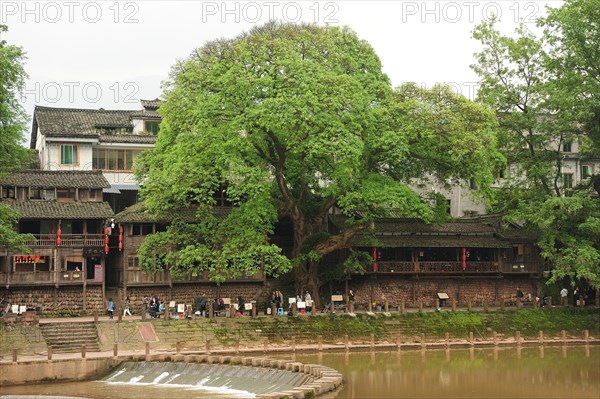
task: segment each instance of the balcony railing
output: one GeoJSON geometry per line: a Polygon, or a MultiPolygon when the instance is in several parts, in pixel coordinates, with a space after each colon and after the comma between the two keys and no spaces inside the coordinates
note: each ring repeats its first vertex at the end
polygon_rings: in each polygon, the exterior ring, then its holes
{"type": "MultiPolygon", "coordinates": [[[[170,277],[168,272],[164,271],[162,272],[150,273],[139,270],[126,270],[124,274],[126,284],[131,286],[140,285],[160,285],[172,283],[189,283],[198,282],[211,283],[207,272],[198,274],[194,273],[188,273],[182,276],[174,277],[170,277]]],[[[232,282],[251,281],[255,282],[264,280],[264,271],[258,271],[255,275],[249,275],[239,276],[234,279],[228,279],[227,282],[232,282]]]]}
{"type": "MultiPolygon", "coordinates": [[[[61,246],[66,247],[104,246],[104,235],[100,234],[61,234],[61,246]]],[[[36,240],[32,241],[28,241],[24,244],[30,247],[52,247],[57,246],[57,234],[39,234],[35,236],[36,240]]]]}
{"type": "Polygon", "coordinates": [[[168,272],[160,272],[150,273],[144,272],[140,270],[126,270],[124,274],[125,280],[127,283],[127,285],[135,285],[158,284],[169,284],[169,279],[168,272]]]}
{"type": "Polygon", "coordinates": [[[0,273],[0,284],[21,285],[50,285],[59,284],[63,285],[76,284],[83,284],[84,280],[83,272],[79,271],[34,271],[32,272],[26,272],[0,273]]]}
{"type": "Polygon", "coordinates": [[[542,269],[542,262],[532,261],[516,263],[509,263],[501,266],[499,262],[489,261],[467,261],[465,270],[462,267],[462,262],[458,261],[423,261],[418,263],[410,261],[377,261],[375,270],[372,264],[368,265],[365,269],[367,273],[388,273],[411,274],[417,273],[430,274],[461,273],[539,273],[542,269]]]}

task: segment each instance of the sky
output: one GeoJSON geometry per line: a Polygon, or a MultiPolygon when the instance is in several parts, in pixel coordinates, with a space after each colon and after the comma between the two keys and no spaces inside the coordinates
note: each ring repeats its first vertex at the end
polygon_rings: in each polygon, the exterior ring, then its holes
{"type": "Polygon", "coordinates": [[[22,46],[28,55],[25,68],[29,76],[21,103],[31,117],[35,105],[78,108],[140,109],[139,99],[153,99],[162,96],[161,82],[167,78],[171,66],[179,59],[185,58],[196,48],[213,39],[230,38],[272,19],[288,22],[307,22],[322,25],[347,25],[373,46],[394,86],[411,81],[428,88],[437,82],[449,83],[458,93],[474,100],[478,78],[468,66],[474,62],[473,54],[480,49],[479,43],[470,37],[473,27],[495,14],[500,18],[499,29],[504,33],[513,33],[520,20],[536,32],[535,20],[546,14],[546,6],[559,7],[563,1],[496,0],[475,1],[377,1],[355,0],[331,1],[304,0],[290,1],[181,1],[147,0],[126,1],[108,0],[85,1],[71,0],[44,1],[26,0],[0,0],[0,24],[8,25],[9,31],[1,37],[10,44],[22,46]]]}

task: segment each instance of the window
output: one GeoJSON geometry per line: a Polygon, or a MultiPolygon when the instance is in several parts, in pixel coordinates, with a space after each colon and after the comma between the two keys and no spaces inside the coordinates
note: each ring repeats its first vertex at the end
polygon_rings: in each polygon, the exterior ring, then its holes
{"type": "Polygon", "coordinates": [[[38,188],[31,188],[30,186],[29,193],[29,199],[41,199],[42,190],[41,190],[38,188]]]}
{"type": "Polygon", "coordinates": [[[148,235],[153,233],[153,228],[152,224],[133,224],[132,227],[132,235],[137,236],[142,235],[148,235]]]}
{"type": "Polygon", "coordinates": [[[572,152],[572,143],[564,143],[563,146],[563,152],[572,152]]]}
{"type": "Polygon", "coordinates": [[[16,187],[2,187],[2,198],[15,198],[15,192],[16,194],[15,188],[16,187]]]}
{"type": "Polygon", "coordinates": [[[72,188],[69,188],[65,189],[57,189],[57,199],[60,201],[74,201],[76,198],[76,189],[72,188]]]}
{"type": "Polygon", "coordinates": [[[60,150],[60,163],[64,165],[79,165],[78,150],[78,145],[70,144],[63,144],[59,146],[60,150]]]}
{"type": "Polygon", "coordinates": [[[133,162],[138,153],[131,150],[116,150],[94,149],[92,157],[92,168],[95,170],[124,171],[131,171],[133,167],[133,162]]]}
{"type": "Polygon", "coordinates": [[[469,179],[469,186],[471,190],[477,190],[477,186],[476,182],[474,178],[470,178],[472,179],[469,179]]]}
{"type": "Polygon", "coordinates": [[[447,199],[446,201],[447,207],[446,212],[447,210],[447,214],[451,215],[451,206],[452,204],[450,199],[447,199]]]}
{"type": "Polygon", "coordinates": [[[563,187],[566,188],[573,188],[573,174],[571,173],[564,173],[563,176],[563,187]]]}
{"type": "Polygon", "coordinates": [[[157,135],[159,132],[159,126],[160,122],[158,121],[144,121],[144,130],[146,134],[150,134],[157,135]]]}
{"type": "Polygon", "coordinates": [[[581,178],[583,179],[587,179],[591,177],[592,173],[592,166],[590,165],[581,165],[581,178]]]}
{"type": "Polygon", "coordinates": [[[500,179],[508,179],[509,177],[509,171],[507,166],[499,170],[498,173],[497,177],[500,179]]]}
{"type": "Polygon", "coordinates": [[[128,269],[139,269],[139,258],[136,256],[129,256],[128,259],[128,269]]]}
{"type": "Polygon", "coordinates": [[[53,200],[56,198],[55,189],[45,189],[44,192],[44,199],[47,200],[53,200]]]}

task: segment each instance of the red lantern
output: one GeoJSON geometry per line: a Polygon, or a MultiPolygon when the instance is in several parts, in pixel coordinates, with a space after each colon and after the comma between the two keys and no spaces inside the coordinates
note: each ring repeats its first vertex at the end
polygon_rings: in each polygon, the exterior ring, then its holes
{"type": "Polygon", "coordinates": [[[109,245],[108,247],[109,241],[109,230],[110,229],[106,228],[104,230],[104,236],[105,234],[104,241],[104,251],[107,255],[109,251],[109,245]]]}
{"type": "Polygon", "coordinates": [[[466,270],[466,266],[467,252],[467,248],[462,247],[462,269],[463,271],[466,270]]]}
{"type": "Polygon", "coordinates": [[[57,228],[57,233],[56,244],[57,246],[61,246],[62,242],[62,237],[61,239],[62,231],[59,224],[58,230],[57,228]]]}
{"type": "Polygon", "coordinates": [[[373,263],[373,272],[376,272],[377,270],[377,259],[378,255],[377,253],[377,249],[378,248],[374,247],[372,249],[372,257],[374,262],[373,263]]]}

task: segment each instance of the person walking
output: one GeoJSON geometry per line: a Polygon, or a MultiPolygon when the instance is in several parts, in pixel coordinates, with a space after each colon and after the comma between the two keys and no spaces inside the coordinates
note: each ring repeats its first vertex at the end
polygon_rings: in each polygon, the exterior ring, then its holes
{"type": "Polygon", "coordinates": [[[123,316],[132,316],[132,314],[130,311],[130,299],[128,295],[125,300],[123,314],[123,316]]]}
{"type": "Polygon", "coordinates": [[[561,305],[565,307],[568,303],[568,291],[564,286],[560,292],[561,305]]]}
{"type": "Polygon", "coordinates": [[[107,310],[109,317],[109,319],[113,319],[113,314],[115,309],[115,305],[112,298],[109,298],[107,306],[107,310]]]}

